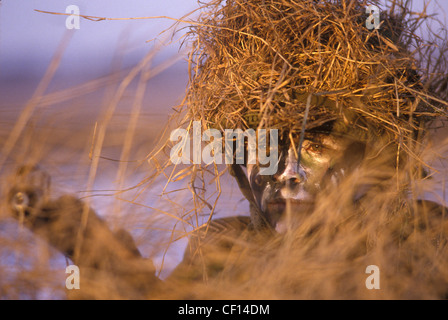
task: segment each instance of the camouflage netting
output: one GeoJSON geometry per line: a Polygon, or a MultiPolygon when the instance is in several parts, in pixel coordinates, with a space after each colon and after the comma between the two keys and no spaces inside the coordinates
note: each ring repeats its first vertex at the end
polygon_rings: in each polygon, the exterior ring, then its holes
{"type": "MultiPolygon", "coordinates": [[[[417,31],[424,21],[430,18],[425,15],[415,15],[400,1],[387,1],[387,9],[381,12],[379,29],[369,30],[366,25],[367,17],[366,6],[373,5],[380,7],[379,1],[311,0],[296,1],[274,0],[215,0],[206,5],[198,24],[192,27],[190,34],[194,39],[194,48],[191,54],[191,81],[187,97],[189,119],[201,119],[205,127],[232,128],[277,128],[284,132],[299,132],[302,127],[309,93],[313,93],[306,125],[306,129],[312,129],[330,121],[340,119],[347,125],[361,132],[373,134],[385,131],[395,138],[413,137],[420,124],[439,116],[446,116],[447,98],[446,58],[443,53],[444,48],[436,48],[434,43],[422,40],[417,31]]],[[[434,34],[441,31],[435,28],[434,34]]]]}

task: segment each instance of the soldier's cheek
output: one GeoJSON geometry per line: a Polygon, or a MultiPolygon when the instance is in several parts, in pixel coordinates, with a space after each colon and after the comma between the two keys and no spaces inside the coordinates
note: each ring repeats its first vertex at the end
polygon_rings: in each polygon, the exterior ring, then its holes
{"type": "Polygon", "coordinates": [[[319,163],[314,163],[314,166],[304,167],[304,170],[306,178],[303,182],[303,186],[306,191],[312,194],[316,194],[322,187],[324,183],[324,179],[329,171],[331,166],[329,161],[323,161],[319,163]]]}

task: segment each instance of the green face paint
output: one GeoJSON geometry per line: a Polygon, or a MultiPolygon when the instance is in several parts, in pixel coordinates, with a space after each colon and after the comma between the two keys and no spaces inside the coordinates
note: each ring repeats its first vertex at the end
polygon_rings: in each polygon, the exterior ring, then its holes
{"type": "Polygon", "coordinates": [[[300,164],[297,163],[297,159],[294,148],[286,145],[280,155],[278,170],[277,174],[270,176],[263,176],[259,175],[259,167],[256,165],[248,165],[248,177],[255,198],[260,208],[267,219],[274,228],[279,221],[286,210],[286,203],[288,203],[288,207],[295,212],[299,212],[310,211],[314,205],[315,198],[319,191],[322,190],[322,184],[331,179],[334,167],[344,167],[337,165],[345,159],[345,151],[355,140],[337,135],[319,133],[310,135],[304,140],[301,151],[300,164]]]}

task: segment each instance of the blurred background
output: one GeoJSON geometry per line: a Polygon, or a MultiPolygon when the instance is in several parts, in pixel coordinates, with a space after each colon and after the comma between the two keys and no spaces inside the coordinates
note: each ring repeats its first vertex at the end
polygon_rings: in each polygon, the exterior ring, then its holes
{"type": "MultiPolygon", "coordinates": [[[[135,189],[126,194],[116,195],[116,191],[132,187],[148,178],[149,166],[147,156],[155,147],[162,134],[175,107],[181,104],[188,81],[188,43],[182,46],[186,30],[184,22],[173,28],[174,21],[167,18],[179,19],[188,14],[187,20],[194,19],[199,6],[196,0],[134,0],[126,1],[94,0],[67,1],[55,0],[30,1],[24,0],[2,0],[0,4],[0,174],[2,185],[8,187],[8,178],[19,165],[26,163],[36,164],[52,177],[52,197],[70,193],[90,203],[97,213],[109,223],[112,229],[120,227],[131,232],[144,256],[152,258],[161,278],[166,277],[182,258],[186,243],[185,230],[174,230],[175,220],[159,212],[160,208],[168,210],[168,214],[183,214],[172,210],[187,210],[182,207],[160,202],[159,196],[166,181],[156,181],[154,186],[135,189]],[[107,21],[80,20],[80,29],[66,30],[67,16],[42,13],[35,10],[65,13],[69,4],[78,6],[82,15],[113,18],[148,17],[163,17],[154,19],[107,21]],[[98,143],[102,127],[105,131],[104,140],[98,143]],[[145,83],[143,92],[138,83],[145,83]],[[96,154],[99,158],[98,163],[94,161],[96,154]]],[[[64,298],[65,258],[13,221],[2,207],[0,214],[0,298],[64,298]]],[[[248,206],[243,200],[232,178],[224,177],[226,205],[216,212],[216,216],[248,214],[248,206]]],[[[189,203],[192,194],[187,190],[178,200],[168,196],[172,202],[189,203]]],[[[184,187],[174,184],[171,188],[184,187]]]]}
{"type": "MultiPolygon", "coordinates": [[[[171,0],[162,2],[150,0],[111,1],[101,0],[90,1],[40,0],[35,1],[17,0],[2,0],[1,5],[0,19],[1,39],[0,63],[2,79],[24,77],[40,79],[44,73],[66,31],[66,16],[49,15],[34,11],[39,10],[65,13],[68,6],[75,5],[79,7],[81,14],[112,18],[120,18],[162,16],[168,16],[174,18],[180,18],[198,7],[196,0],[171,0]]],[[[145,42],[158,37],[159,33],[171,26],[173,22],[166,19],[111,21],[95,22],[82,19],[80,29],[76,31],[66,52],[58,74],[81,81],[109,73],[113,57],[119,54],[123,55],[128,66],[137,63],[147,51],[153,47],[154,43],[145,42]]],[[[167,46],[163,54],[165,58],[171,54],[177,54],[179,45],[167,46]]]]}
{"type": "MultiPolygon", "coordinates": [[[[92,201],[92,207],[112,225],[117,224],[131,231],[144,255],[153,257],[162,278],[181,260],[186,239],[171,244],[173,220],[161,215],[157,216],[151,208],[157,204],[157,197],[160,187],[145,191],[137,206],[122,201],[118,203],[112,191],[133,186],[143,179],[148,168],[146,158],[161,135],[175,106],[181,104],[188,81],[188,43],[181,46],[187,25],[182,23],[164,33],[175,21],[165,18],[134,20],[102,21],[98,22],[80,19],[80,30],[66,30],[67,16],[41,13],[34,10],[64,13],[69,5],[77,5],[82,15],[113,18],[147,17],[164,16],[179,19],[192,12],[186,20],[195,19],[199,5],[196,0],[68,0],[1,0],[0,5],[0,151],[0,172],[3,182],[19,163],[37,163],[52,176],[54,196],[71,193],[92,201]],[[146,56],[149,67],[139,68],[149,72],[147,84],[141,100],[136,99],[140,75],[128,78],[146,56]],[[100,160],[92,171],[97,138],[101,131],[102,122],[105,127],[105,136],[99,152],[100,160]],[[127,153],[123,155],[123,149],[130,136],[132,142],[127,153]],[[130,124],[137,109],[139,113],[133,128],[130,124]],[[58,62],[53,72],[48,68],[58,62]],[[129,86],[122,86],[129,79],[129,86]],[[158,230],[150,229],[157,224],[158,230]]],[[[0,289],[6,283],[13,284],[8,293],[3,292],[0,297],[39,298],[63,297],[64,274],[66,262],[64,257],[48,248],[7,218],[3,209],[0,213],[0,237],[15,244],[23,243],[22,251],[12,251],[0,244],[0,289]],[[21,296],[20,285],[26,285],[38,276],[43,280],[36,296],[21,296]],[[38,257],[26,254],[37,247],[47,253],[38,257]],[[61,282],[61,292],[48,284],[61,282]],[[52,276],[47,270],[53,270],[57,277],[52,276]],[[31,266],[42,265],[41,270],[35,268],[31,266]],[[49,257],[50,265],[44,258],[49,257]]],[[[223,176],[223,205],[216,216],[248,215],[248,207],[232,179],[223,176]]],[[[444,15],[448,8],[448,1],[430,1],[428,11],[444,15]]],[[[428,197],[440,202],[446,195],[441,187],[428,197]]],[[[414,0],[415,10],[421,10],[428,1],[414,0]]],[[[436,131],[436,143],[446,136],[446,131],[436,131]]],[[[445,170],[442,163],[435,164],[445,170]]],[[[192,196],[187,191],[185,198],[192,196]]]]}
{"type": "MultiPolygon", "coordinates": [[[[115,228],[113,216],[120,226],[132,232],[144,256],[154,256],[155,264],[164,271],[161,276],[166,276],[182,257],[185,239],[170,247],[164,240],[163,223],[159,223],[157,232],[148,232],[152,222],[141,217],[154,216],[154,210],[125,204],[109,195],[120,187],[128,187],[144,179],[148,166],[145,160],[166,125],[174,107],[181,103],[188,80],[187,54],[179,47],[186,30],[181,30],[173,37],[173,29],[161,34],[175,22],[165,19],[109,21],[96,22],[80,19],[80,30],[66,30],[66,16],[39,13],[34,9],[64,13],[69,5],[78,5],[81,14],[115,18],[162,16],[180,18],[198,7],[197,1],[185,0],[160,1],[152,0],[109,1],[12,0],[0,2],[0,120],[1,176],[3,181],[21,163],[36,163],[52,177],[52,194],[56,196],[67,193],[81,197],[91,195],[92,207],[115,228]],[[130,119],[135,109],[135,97],[140,75],[133,79],[120,95],[116,95],[119,85],[148,53],[148,79],[131,139],[128,172],[122,167],[120,176],[125,177],[120,184],[117,180],[120,158],[125,140],[129,138],[130,119]],[[105,118],[116,101],[116,105],[107,124],[107,132],[102,145],[97,172],[90,181],[92,160],[91,149],[98,123],[106,122],[105,118]],[[61,54],[61,59],[48,84],[42,87],[42,81],[57,52],[61,54]],[[7,141],[14,141],[13,130],[18,130],[22,133],[12,147],[8,147],[7,141]],[[29,103],[35,93],[44,99],[37,103],[29,103]],[[85,193],[86,189],[103,191],[85,193]],[[128,214],[127,218],[124,224],[122,214],[128,214]],[[20,123],[24,124],[21,132],[20,123]]],[[[0,252],[0,298],[55,298],[64,296],[63,292],[53,288],[63,289],[66,260],[24,229],[20,231],[15,222],[6,217],[0,224],[1,247],[0,252]],[[35,291],[35,296],[28,296],[30,286],[37,281],[41,289],[35,291]],[[28,254],[33,251],[41,254],[28,254]],[[48,273],[53,270],[53,277],[48,273]]],[[[153,204],[155,200],[148,196],[138,203],[153,204]]],[[[171,220],[161,218],[170,228],[171,220]]],[[[2,209],[1,218],[6,213],[2,209]]]]}

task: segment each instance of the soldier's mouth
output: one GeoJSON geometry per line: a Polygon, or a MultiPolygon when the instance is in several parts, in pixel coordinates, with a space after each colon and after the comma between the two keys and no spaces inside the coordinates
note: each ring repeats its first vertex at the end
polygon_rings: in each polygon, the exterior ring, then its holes
{"type": "Polygon", "coordinates": [[[267,202],[267,210],[269,214],[271,224],[277,232],[282,233],[286,232],[290,223],[296,225],[296,223],[314,208],[314,202],[310,200],[300,199],[290,199],[278,199],[267,202]],[[286,210],[290,210],[288,215],[286,210]]]}
{"type": "Polygon", "coordinates": [[[291,198],[287,199],[278,199],[267,202],[267,208],[269,212],[285,213],[287,209],[291,210],[291,214],[299,214],[303,212],[313,208],[314,202],[310,200],[300,199],[294,199],[291,198]]]}

